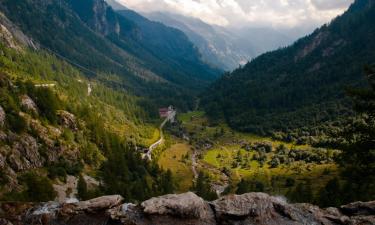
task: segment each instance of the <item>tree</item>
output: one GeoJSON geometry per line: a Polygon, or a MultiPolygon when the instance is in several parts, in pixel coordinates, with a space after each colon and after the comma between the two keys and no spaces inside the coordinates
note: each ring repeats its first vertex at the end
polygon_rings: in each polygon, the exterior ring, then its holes
{"type": "Polygon", "coordinates": [[[354,109],[357,115],[351,122],[340,134],[341,141],[337,144],[339,149],[342,149],[342,153],[338,160],[339,163],[344,170],[343,176],[349,182],[354,184],[345,186],[354,188],[349,193],[361,193],[360,199],[355,200],[368,200],[375,197],[374,187],[375,182],[375,109],[375,66],[373,65],[365,68],[366,77],[369,84],[369,89],[352,89],[347,91],[354,101],[354,109]]]}
{"type": "Polygon", "coordinates": [[[303,203],[312,203],[313,201],[313,194],[311,186],[311,183],[307,182],[308,183],[299,183],[295,189],[289,194],[289,198],[294,202],[303,203]]]}
{"type": "Polygon", "coordinates": [[[237,186],[236,194],[243,194],[251,192],[263,192],[265,188],[263,182],[255,180],[249,180],[241,179],[237,186]]]}
{"type": "Polygon", "coordinates": [[[77,188],[78,192],[78,196],[80,200],[87,200],[88,198],[88,192],[87,185],[82,175],[80,175],[78,181],[77,188]]]}
{"type": "Polygon", "coordinates": [[[211,189],[210,180],[208,176],[202,172],[200,172],[196,181],[196,183],[193,187],[193,189],[197,195],[203,198],[204,199],[209,201],[217,199],[218,196],[217,196],[216,192],[215,192],[211,189]]]}
{"type": "Polygon", "coordinates": [[[23,195],[26,201],[41,202],[53,201],[56,196],[56,193],[53,188],[52,184],[48,178],[40,176],[34,173],[26,173],[20,177],[20,181],[26,186],[26,190],[24,191],[23,195]]]}
{"type": "Polygon", "coordinates": [[[319,198],[318,202],[321,207],[338,206],[340,206],[342,203],[342,195],[339,193],[341,192],[340,185],[338,178],[333,178],[335,179],[330,180],[326,185],[320,192],[319,194],[319,198]]]}

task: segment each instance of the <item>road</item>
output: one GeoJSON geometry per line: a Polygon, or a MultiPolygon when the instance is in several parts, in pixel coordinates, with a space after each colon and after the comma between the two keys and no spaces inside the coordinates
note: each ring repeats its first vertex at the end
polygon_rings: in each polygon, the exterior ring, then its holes
{"type": "Polygon", "coordinates": [[[176,115],[176,111],[174,109],[168,116],[161,124],[159,128],[160,132],[160,139],[156,142],[152,144],[149,148],[147,154],[146,152],[144,157],[151,161],[152,159],[152,151],[158,147],[164,140],[163,130],[162,130],[165,125],[168,121],[170,121],[174,119],[176,115]]]}

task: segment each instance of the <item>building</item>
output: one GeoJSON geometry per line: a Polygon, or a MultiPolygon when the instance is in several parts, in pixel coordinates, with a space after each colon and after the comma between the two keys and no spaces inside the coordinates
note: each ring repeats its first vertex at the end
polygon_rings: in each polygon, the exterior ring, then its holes
{"type": "Polygon", "coordinates": [[[173,108],[174,107],[170,106],[167,108],[160,108],[159,111],[159,116],[162,118],[166,118],[173,112],[173,108]]]}
{"type": "Polygon", "coordinates": [[[160,108],[159,111],[159,115],[161,118],[165,118],[168,117],[168,112],[169,114],[168,108],[160,108]]]}

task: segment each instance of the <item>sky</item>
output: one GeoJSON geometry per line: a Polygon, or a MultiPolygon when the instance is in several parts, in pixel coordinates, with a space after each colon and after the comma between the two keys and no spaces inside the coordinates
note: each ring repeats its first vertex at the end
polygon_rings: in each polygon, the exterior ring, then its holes
{"type": "Polygon", "coordinates": [[[320,25],[328,22],[338,15],[342,14],[354,0],[116,0],[129,8],[141,12],[167,11],[170,12],[198,18],[207,23],[216,25],[233,27],[256,26],[262,26],[283,27],[290,28],[307,25],[320,25]]]}

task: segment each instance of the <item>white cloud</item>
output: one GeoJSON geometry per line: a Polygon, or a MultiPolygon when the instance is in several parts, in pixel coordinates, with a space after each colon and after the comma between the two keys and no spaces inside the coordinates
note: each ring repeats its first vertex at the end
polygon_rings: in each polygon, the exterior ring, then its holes
{"type": "Polygon", "coordinates": [[[340,14],[348,7],[353,0],[117,0],[132,9],[145,12],[160,11],[166,11],[199,18],[208,23],[226,26],[256,26],[260,25],[273,26],[292,27],[304,24],[322,24],[330,21],[331,19],[340,14]]]}

